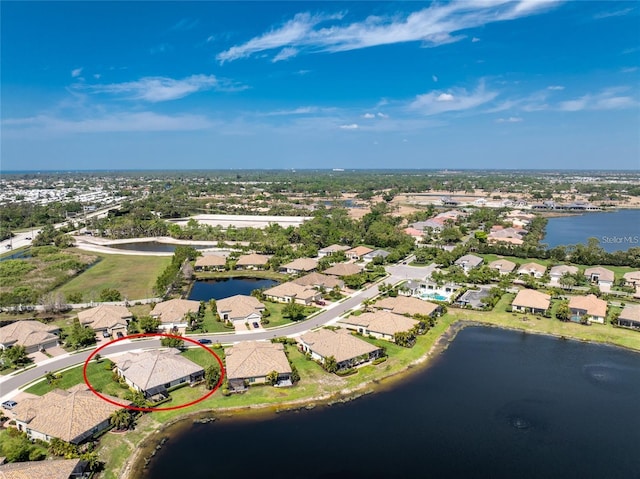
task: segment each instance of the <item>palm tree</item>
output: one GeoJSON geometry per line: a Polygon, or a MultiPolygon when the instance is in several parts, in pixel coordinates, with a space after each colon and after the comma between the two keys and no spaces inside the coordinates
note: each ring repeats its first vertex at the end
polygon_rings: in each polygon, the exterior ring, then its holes
{"type": "Polygon", "coordinates": [[[134,424],[135,420],[129,411],[125,409],[119,409],[113,413],[110,417],[110,424],[117,430],[127,430],[131,428],[134,424]]]}

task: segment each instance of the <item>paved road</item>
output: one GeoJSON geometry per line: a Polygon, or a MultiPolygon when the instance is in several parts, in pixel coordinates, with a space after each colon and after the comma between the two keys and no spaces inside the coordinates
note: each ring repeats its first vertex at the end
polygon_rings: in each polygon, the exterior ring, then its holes
{"type": "MultiPolygon", "coordinates": [[[[200,338],[210,338],[215,341],[225,344],[247,340],[268,340],[275,337],[288,336],[297,336],[309,330],[331,323],[338,319],[341,314],[361,304],[363,300],[371,298],[378,294],[378,285],[376,284],[368,288],[357,292],[343,302],[331,305],[327,310],[308,320],[271,330],[245,332],[237,334],[233,333],[209,334],[194,336],[200,338]]],[[[35,367],[13,376],[0,378],[0,402],[10,399],[19,393],[19,389],[33,381],[44,376],[48,371],[55,371],[83,363],[92,351],[87,351],[79,353],[52,358],[42,362],[35,367]]],[[[157,338],[147,340],[123,341],[107,347],[101,352],[102,356],[145,348],[159,347],[160,342],[157,338]]],[[[405,278],[392,275],[384,280],[384,282],[393,284],[405,278]]]]}

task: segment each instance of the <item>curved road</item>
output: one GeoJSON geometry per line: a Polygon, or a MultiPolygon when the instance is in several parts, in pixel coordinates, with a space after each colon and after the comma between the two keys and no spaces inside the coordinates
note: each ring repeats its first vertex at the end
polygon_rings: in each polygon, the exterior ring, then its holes
{"type": "MultiPolygon", "coordinates": [[[[368,288],[357,292],[343,302],[331,305],[327,310],[308,320],[275,329],[255,332],[211,334],[197,335],[198,338],[208,337],[218,342],[225,344],[247,340],[268,340],[275,337],[288,336],[297,336],[307,331],[327,324],[335,320],[346,311],[360,305],[363,300],[371,298],[378,294],[378,282],[368,288]]],[[[32,382],[42,377],[49,371],[55,371],[79,364],[82,364],[94,349],[50,359],[18,374],[12,376],[0,378],[0,402],[10,399],[19,393],[19,389],[32,382]]],[[[145,348],[160,347],[160,340],[156,339],[143,340],[122,341],[105,348],[103,356],[145,348]]],[[[400,271],[401,267],[389,267],[388,270],[393,274],[382,281],[389,284],[394,284],[406,277],[406,272],[400,271]]]]}

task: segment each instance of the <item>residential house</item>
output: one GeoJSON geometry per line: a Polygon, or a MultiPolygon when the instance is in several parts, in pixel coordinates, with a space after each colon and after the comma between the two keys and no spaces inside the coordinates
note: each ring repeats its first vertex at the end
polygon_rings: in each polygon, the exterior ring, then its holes
{"type": "Polygon", "coordinates": [[[139,352],[130,352],[113,358],[112,360],[115,365],[115,371],[131,388],[142,393],[147,399],[156,395],[165,395],[170,388],[183,384],[192,384],[203,379],[204,375],[204,368],[181,355],[179,350],[173,348],[168,350],[155,350],[139,352]]]}
{"type": "Polygon", "coordinates": [[[489,263],[488,268],[496,270],[502,275],[506,275],[514,271],[516,265],[514,262],[504,259],[499,259],[489,263]]]}
{"type": "Polygon", "coordinates": [[[536,314],[542,314],[549,309],[551,297],[547,294],[530,289],[521,289],[512,302],[512,310],[525,313],[528,312],[536,314]]]}
{"type": "Polygon", "coordinates": [[[224,321],[230,321],[235,324],[238,323],[243,324],[247,323],[251,324],[255,322],[260,323],[262,318],[262,313],[265,309],[265,305],[256,298],[252,296],[244,295],[236,295],[216,301],[217,312],[220,318],[224,321]]]}
{"type": "Polygon", "coordinates": [[[365,312],[358,316],[352,315],[339,321],[339,325],[364,335],[368,335],[394,342],[396,333],[409,332],[418,326],[419,322],[406,316],[400,315],[387,311],[377,311],[375,312],[365,312]]]}
{"type": "Polygon", "coordinates": [[[524,241],[523,237],[526,232],[525,230],[519,228],[509,227],[505,228],[500,226],[494,226],[489,234],[487,238],[488,242],[491,243],[504,242],[516,245],[522,245],[524,241]]]}
{"type": "Polygon", "coordinates": [[[325,270],[324,274],[340,277],[349,276],[360,273],[363,269],[360,265],[352,263],[338,263],[333,266],[325,270]]]}
{"type": "Polygon", "coordinates": [[[24,346],[27,354],[28,354],[54,347],[58,345],[59,339],[60,328],[54,324],[49,325],[33,320],[18,320],[0,328],[0,350],[17,345],[24,346]]]}
{"type": "Polygon", "coordinates": [[[609,292],[611,287],[613,284],[615,276],[613,271],[610,270],[603,267],[597,266],[598,267],[587,268],[584,273],[587,278],[592,284],[597,284],[601,292],[609,292]]]}
{"type": "Polygon", "coordinates": [[[546,266],[533,262],[532,262],[521,265],[517,272],[521,275],[526,275],[531,276],[535,278],[542,278],[546,271],[546,266]]]}
{"type": "Polygon", "coordinates": [[[291,262],[281,266],[279,271],[289,274],[297,274],[308,273],[316,270],[318,263],[317,259],[305,258],[298,258],[291,262]]]}
{"type": "Polygon", "coordinates": [[[375,308],[401,315],[408,315],[413,316],[417,314],[424,316],[435,317],[441,310],[440,306],[431,302],[419,299],[415,297],[398,296],[396,297],[387,297],[380,300],[374,304],[375,308]]]}
{"type": "Polygon", "coordinates": [[[573,321],[580,322],[585,318],[589,322],[596,322],[604,325],[607,309],[607,302],[598,298],[592,294],[585,296],[572,296],[569,301],[569,307],[572,316],[571,318],[573,321]]]}
{"type": "Polygon", "coordinates": [[[254,253],[246,255],[240,256],[237,261],[235,267],[240,270],[242,269],[257,270],[266,269],[270,256],[254,253]]]}
{"type": "Polygon", "coordinates": [[[303,286],[311,286],[320,290],[331,290],[338,286],[339,290],[344,288],[344,282],[336,277],[315,272],[292,280],[292,282],[303,286]]]}
{"type": "Polygon", "coordinates": [[[197,258],[195,262],[194,269],[197,271],[224,271],[226,268],[226,258],[223,256],[212,254],[207,254],[197,258]]]}
{"type": "Polygon", "coordinates": [[[413,228],[423,231],[427,231],[432,230],[436,232],[440,232],[444,229],[445,223],[448,218],[440,217],[436,216],[436,217],[423,221],[416,222],[410,225],[413,228]]]}
{"type": "Polygon", "coordinates": [[[231,389],[236,390],[245,389],[245,384],[263,384],[267,382],[267,376],[274,371],[278,374],[277,385],[291,385],[291,376],[292,370],[282,344],[259,341],[242,341],[225,350],[226,375],[231,389]]]}
{"type": "Polygon", "coordinates": [[[345,251],[346,257],[351,260],[357,261],[361,259],[365,255],[372,252],[373,249],[363,246],[358,246],[345,251]]]}
{"type": "Polygon", "coordinates": [[[80,458],[74,459],[61,459],[37,461],[16,462],[0,465],[0,479],[88,479],[91,474],[87,469],[88,463],[80,458]]]}
{"type": "Polygon", "coordinates": [[[490,295],[489,290],[491,289],[488,287],[480,287],[476,289],[470,289],[466,291],[456,300],[455,304],[461,307],[469,307],[477,309],[481,309],[485,306],[482,300],[490,295]]]}
{"type": "Polygon", "coordinates": [[[462,268],[465,273],[467,273],[471,270],[475,268],[480,266],[483,262],[483,258],[472,254],[468,254],[461,257],[456,260],[454,264],[462,268]]]}
{"type": "Polygon", "coordinates": [[[635,287],[640,286],[640,271],[632,271],[627,273],[626,272],[623,276],[624,281],[625,279],[625,285],[635,287]]]}
{"type": "Polygon", "coordinates": [[[405,234],[409,235],[413,238],[415,243],[420,243],[423,241],[424,233],[423,231],[412,227],[408,227],[403,230],[405,234]]]}
{"type": "Polygon", "coordinates": [[[199,301],[179,299],[170,300],[158,303],[150,313],[151,317],[159,319],[160,321],[159,329],[165,331],[176,332],[184,334],[188,325],[187,315],[190,313],[195,314],[199,312],[200,305],[199,301]]]}
{"type": "Polygon", "coordinates": [[[127,328],[129,321],[133,318],[133,314],[124,306],[102,304],[98,306],[78,313],[78,318],[81,324],[91,327],[95,332],[102,332],[105,337],[109,337],[114,339],[127,335],[127,328]]]}
{"type": "Polygon", "coordinates": [[[318,301],[322,298],[322,294],[314,288],[309,286],[304,286],[291,282],[286,282],[264,291],[265,298],[271,301],[285,303],[290,303],[292,302],[306,306],[318,301]]]}
{"type": "Polygon", "coordinates": [[[348,246],[334,244],[327,247],[323,248],[318,251],[318,256],[321,258],[326,256],[330,256],[338,252],[342,251],[346,251],[350,249],[350,247],[348,246]]]}
{"type": "Polygon", "coordinates": [[[627,305],[622,311],[618,317],[617,321],[619,326],[624,327],[640,330],[640,305],[627,305]]]}
{"type": "Polygon", "coordinates": [[[550,282],[553,284],[558,284],[561,277],[567,274],[574,275],[578,273],[578,269],[576,266],[566,265],[556,265],[551,268],[549,272],[550,278],[550,282]]]}
{"type": "Polygon", "coordinates": [[[338,370],[354,367],[360,364],[376,359],[382,355],[382,349],[354,336],[348,331],[344,329],[340,329],[335,331],[328,329],[319,329],[319,330],[308,332],[297,339],[303,352],[310,354],[312,358],[323,363],[331,356],[336,360],[338,370]]]}
{"type": "MultiPolygon", "coordinates": [[[[9,413],[16,422],[18,430],[26,432],[30,439],[38,439],[49,442],[54,437],[73,444],[78,444],[109,427],[110,416],[121,407],[108,402],[94,394],[83,382],[67,390],[55,389],[39,397],[24,399],[17,404],[9,413]]],[[[109,399],[117,403],[128,405],[129,403],[118,398],[104,395],[109,399]]]]}
{"type": "Polygon", "coordinates": [[[377,257],[381,257],[383,260],[389,256],[391,254],[387,251],[382,249],[377,249],[375,250],[370,252],[366,254],[361,258],[365,260],[366,261],[372,261],[377,257]]]}

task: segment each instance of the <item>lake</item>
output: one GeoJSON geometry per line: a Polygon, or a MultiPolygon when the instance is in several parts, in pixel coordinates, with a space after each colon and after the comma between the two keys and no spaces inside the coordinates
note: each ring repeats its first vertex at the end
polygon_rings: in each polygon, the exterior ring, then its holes
{"type": "MultiPolygon", "coordinates": [[[[178,244],[162,243],[154,241],[146,241],[144,242],[136,242],[115,244],[107,245],[110,248],[133,251],[156,252],[173,252],[178,244]]],[[[212,247],[209,245],[187,244],[195,249],[205,249],[212,247]]]]}
{"type": "Polygon", "coordinates": [[[423,369],[383,390],[348,403],[306,411],[261,415],[256,418],[224,418],[209,424],[178,423],[166,431],[171,438],[152,460],[142,478],[153,479],[229,477],[242,478],[262,477],[295,479],[482,478],[500,479],[567,478],[640,478],[640,355],[617,348],[485,327],[468,327],[461,331],[446,351],[428,368],[423,369]]]}
{"type": "Polygon", "coordinates": [[[196,280],[193,285],[188,300],[207,301],[213,298],[217,300],[240,294],[249,296],[254,289],[265,288],[270,288],[278,284],[278,282],[270,279],[250,278],[243,277],[239,278],[233,278],[209,280],[196,280]]]}
{"type": "Polygon", "coordinates": [[[593,212],[577,215],[549,218],[546,228],[546,235],[541,242],[548,244],[551,248],[556,246],[582,243],[586,244],[589,237],[596,237],[605,251],[610,252],[621,250],[626,250],[631,247],[640,247],[640,210],[634,209],[629,209],[612,212],[593,212]]]}

